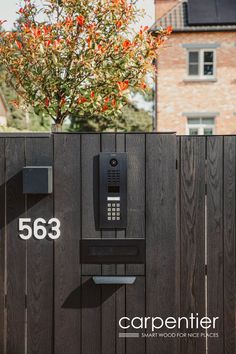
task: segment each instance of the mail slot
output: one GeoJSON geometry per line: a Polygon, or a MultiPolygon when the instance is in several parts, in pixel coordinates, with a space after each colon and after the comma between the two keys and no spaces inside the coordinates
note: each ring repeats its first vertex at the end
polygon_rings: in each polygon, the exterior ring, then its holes
{"type": "Polygon", "coordinates": [[[145,263],[145,240],[141,239],[98,239],[88,239],[81,241],[81,262],[87,264],[113,264],[115,263],[124,264],[128,263],[133,264],[139,264],[145,263]]]}

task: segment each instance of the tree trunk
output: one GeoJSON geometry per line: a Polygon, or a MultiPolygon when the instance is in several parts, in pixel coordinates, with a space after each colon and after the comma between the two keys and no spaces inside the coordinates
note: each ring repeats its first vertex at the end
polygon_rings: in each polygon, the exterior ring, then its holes
{"type": "Polygon", "coordinates": [[[55,123],[51,125],[51,129],[52,133],[55,133],[62,132],[62,125],[61,124],[57,124],[55,123]]]}

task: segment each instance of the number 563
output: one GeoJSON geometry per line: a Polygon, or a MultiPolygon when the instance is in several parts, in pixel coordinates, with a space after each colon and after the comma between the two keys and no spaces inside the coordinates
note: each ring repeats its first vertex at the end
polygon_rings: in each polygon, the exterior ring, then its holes
{"type": "Polygon", "coordinates": [[[47,235],[50,239],[55,240],[59,238],[61,234],[60,227],[60,221],[56,218],[52,218],[48,221],[42,218],[38,218],[32,222],[31,218],[20,218],[19,220],[18,229],[19,233],[19,237],[24,240],[29,240],[32,236],[39,240],[41,240],[47,237],[47,235]]]}

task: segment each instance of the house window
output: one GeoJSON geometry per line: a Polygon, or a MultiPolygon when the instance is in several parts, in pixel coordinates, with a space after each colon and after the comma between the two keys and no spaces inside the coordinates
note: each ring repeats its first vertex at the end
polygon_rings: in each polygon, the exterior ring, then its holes
{"type": "Polygon", "coordinates": [[[188,118],[187,123],[187,135],[211,135],[215,134],[215,119],[213,118],[202,118],[198,117],[200,118],[188,118]]]}
{"type": "Polygon", "coordinates": [[[205,79],[214,78],[216,69],[215,63],[215,59],[216,55],[214,50],[200,49],[202,50],[194,50],[188,51],[188,76],[192,77],[205,79]]]}

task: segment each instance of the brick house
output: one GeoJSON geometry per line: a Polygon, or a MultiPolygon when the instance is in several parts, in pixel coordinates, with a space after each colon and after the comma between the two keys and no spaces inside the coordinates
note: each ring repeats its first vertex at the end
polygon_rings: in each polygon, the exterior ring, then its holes
{"type": "Polygon", "coordinates": [[[166,27],[170,25],[174,28],[170,39],[160,53],[158,61],[158,71],[156,97],[156,131],[175,131],[179,134],[201,135],[222,134],[236,134],[236,0],[155,0],[156,16],[156,21],[152,28],[153,32],[160,26],[166,27]]]}
{"type": "Polygon", "coordinates": [[[5,126],[3,127],[7,126],[8,109],[7,104],[2,93],[0,91],[0,126],[5,126]]]}

